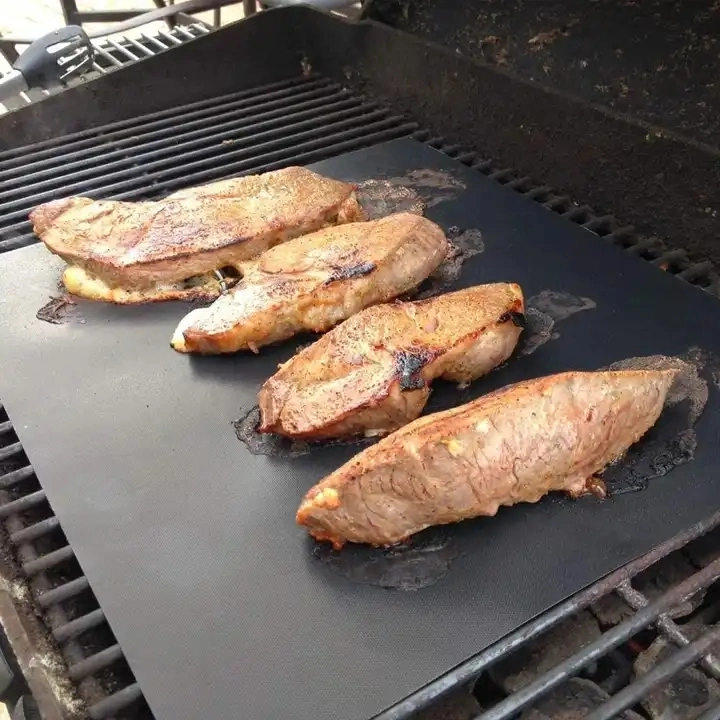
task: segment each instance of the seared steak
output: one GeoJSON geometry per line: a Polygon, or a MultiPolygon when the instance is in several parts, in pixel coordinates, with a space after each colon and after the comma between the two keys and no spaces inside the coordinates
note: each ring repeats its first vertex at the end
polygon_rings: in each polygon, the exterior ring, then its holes
{"type": "Polygon", "coordinates": [[[74,197],[57,200],[38,207],[29,214],[36,233],[50,250],[64,259],[71,266],[64,272],[63,281],[69,293],[90,299],[125,304],[182,299],[212,299],[220,295],[223,286],[212,272],[225,268],[236,269],[239,264],[257,256],[274,245],[329,225],[363,219],[351,184],[325,178],[303,167],[290,167],[279,171],[227,180],[179,191],[159,201],[125,202],[74,197]]]}
{"type": "Polygon", "coordinates": [[[318,540],[329,540],[338,548],[347,541],[383,545],[394,544],[429,526],[450,523],[474,517],[495,515],[499,507],[524,502],[536,502],[550,491],[563,491],[577,497],[593,487],[595,474],[620,457],[654,425],[660,414],[676,371],[631,371],[569,372],[515,384],[454,409],[422,417],[364,451],[312,488],[306,495],[297,513],[297,520],[318,540]]]}
{"type": "Polygon", "coordinates": [[[272,432],[296,438],[327,438],[361,434],[383,434],[396,429],[416,418],[422,411],[430,394],[430,382],[439,377],[465,384],[485,374],[508,358],[517,344],[523,317],[523,298],[521,288],[514,284],[492,284],[475,287],[417,302],[400,302],[370,307],[353,316],[287,362],[263,385],[258,398],[261,415],[260,432],[272,432]]]}
{"type": "Polygon", "coordinates": [[[397,214],[367,223],[352,223],[322,230],[276,247],[263,254],[258,261],[243,267],[244,276],[231,291],[214,302],[210,307],[196,310],[188,314],[179,325],[170,344],[178,351],[209,354],[230,353],[242,350],[256,351],[259,347],[286,339],[304,330],[318,332],[325,331],[368,306],[385,302],[414,288],[438,267],[448,252],[448,243],[442,230],[429,220],[415,214],[397,214]]]}

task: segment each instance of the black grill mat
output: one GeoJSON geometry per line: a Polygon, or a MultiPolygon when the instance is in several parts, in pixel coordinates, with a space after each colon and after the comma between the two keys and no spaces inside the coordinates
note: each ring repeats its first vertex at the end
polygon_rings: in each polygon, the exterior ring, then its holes
{"type": "MultiPolygon", "coordinates": [[[[373,716],[562,599],[708,515],[720,503],[717,390],[699,423],[697,459],[652,482],[647,490],[606,501],[551,498],[450,529],[454,545],[461,553],[444,579],[414,592],[388,590],[347,580],[311,555],[312,544],[293,519],[299,501],[309,486],[355,453],[352,447],[325,448],[292,460],[251,455],[235,437],[230,423],[252,404],[261,382],[299,345],[297,340],[255,356],[192,359],[174,354],[167,345],[175,323],[188,309],[180,304],[123,309],[81,303],[84,321],[54,326],[34,319],[37,311],[57,290],[59,264],[38,245],[0,256],[0,396],[69,540],[156,716],[161,720],[212,718],[358,720],[373,716]]],[[[448,171],[467,185],[457,196],[431,206],[426,214],[446,227],[479,228],[486,250],[465,264],[458,287],[491,281],[517,280],[529,297],[547,288],[593,299],[598,307],[565,320],[558,338],[473,385],[463,401],[515,380],[567,369],[593,369],[628,356],[684,353],[692,345],[720,353],[720,308],[717,299],[608,244],[526,198],[412,140],[399,140],[317,164],[318,171],[349,180],[407,175],[408,171],[431,168],[448,171]]],[[[444,385],[432,396],[432,410],[458,402],[459,392],[444,385]]]]}

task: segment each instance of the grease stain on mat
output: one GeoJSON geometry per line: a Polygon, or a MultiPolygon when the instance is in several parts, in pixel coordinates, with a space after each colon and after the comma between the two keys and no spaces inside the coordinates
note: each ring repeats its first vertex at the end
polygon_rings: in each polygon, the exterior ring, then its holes
{"type": "Polygon", "coordinates": [[[406,175],[392,177],[385,179],[369,179],[358,183],[356,194],[369,219],[377,219],[394,213],[407,212],[422,215],[425,209],[454,198],[466,188],[465,184],[448,172],[431,169],[409,171],[406,175]]]}
{"type": "Polygon", "coordinates": [[[394,184],[388,180],[376,180],[372,179],[359,183],[356,193],[359,202],[367,216],[368,220],[375,220],[392,214],[404,212],[423,215],[425,204],[417,192],[412,188],[394,184]]]}
{"type": "Polygon", "coordinates": [[[59,296],[51,297],[48,303],[38,310],[36,314],[37,319],[51,324],[58,325],[72,323],[78,323],[82,324],[87,322],[77,306],[77,301],[67,294],[64,294],[59,296]]]}
{"type": "Polygon", "coordinates": [[[340,553],[325,543],[316,543],[312,540],[311,554],[333,571],[354,582],[403,591],[415,591],[436,583],[448,573],[451,565],[462,553],[450,532],[444,528],[431,528],[406,544],[385,549],[349,544],[340,553]]]}
{"type": "Polygon", "coordinates": [[[625,455],[602,473],[610,495],[617,495],[645,489],[650,480],[666,475],[673,469],[694,460],[697,444],[697,436],[694,428],[706,407],[709,396],[708,382],[701,375],[708,370],[711,359],[707,354],[701,354],[694,348],[681,357],[658,355],[628,358],[609,365],[607,370],[638,369],[676,369],[678,373],[670,389],[663,412],[656,424],[639,443],[631,447],[625,455]]]}
{"type": "Polygon", "coordinates": [[[441,265],[420,285],[416,294],[408,299],[424,299],[433,297],[447,290],[460,278],[464,263],[484,251],[484,244],[481,231],[475,228],[462,230],[454,225],[448,229],[447,234],[450,247],[448,255],[441,265]]]}
{"type": "Polygon", "coordinates": [[[293,459],[307,455],[313,450],[336,446],[356,446],[360,447],[374,442],[378,438],[355,438],[351,439],[314,441],[293,440],[273,433],[261,433],[257,431],[260,421],[260,411],[258,406],[254,406],[239,418],[231,423],[237,438],[248,450],[252,455],[262,455],[279,459],[293,459]]]}
{"type": "Polygon", "coordinates": [[[558,324],[577,313],[596,308],[596,304],[592,299],[581,296],[575,296],[566,292],[554,291],[547,289],[529,298],[526,303],[526,328],[521,339],[522,346],[519,351],[519,355],[529,355],[551,340],[557,339],[560,335],[556,328],[558,324]]]}

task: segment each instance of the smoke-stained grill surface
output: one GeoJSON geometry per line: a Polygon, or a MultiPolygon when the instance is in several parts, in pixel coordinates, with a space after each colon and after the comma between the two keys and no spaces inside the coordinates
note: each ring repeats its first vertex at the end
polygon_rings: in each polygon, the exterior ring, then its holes
{"type": "MultiPolygon", "coordinates": [[[[520,175],[486,160],[482,145],[471,141],[464,149],[418,126],[413,117],[401,117],[387,106],[377,105],[393,122],[352,135],[324,133],[327,105],[308,107],[316,131],[308,137],[310,148],[293,145],[292,133],[283,138],[283,128],[295,126],[296,95],[317,76],[278,81],[289,92],[277,98],[274,143],[270,148],[253,136],[254,120],[266,110],[263,100],[278,86],[254,88],[234,98],[245,102],[221,131],[237,137],[239,125],[245,128],[244,155],[229,156],[227,163],[215,149],[216,116],[221,101],[210,100],[201,108],[178,108],[155,118],[132,118],[118,128],[87,129],[80,139],[51,141],[30,151],[11,151],[0,158],[2,178],[18,177],[15,201],[22,201],[28,190],[35,194],[33,176],[23,185],[23,162],[38,162],[34,170],[44,172],[45,189],[64,187],[77,179],[66,175],[83,167],[96,169],[81,176],[88,193],[110,183],[106,176],[114,171],[104,165],[116,160],[114,182],[128,180],[133,197],[156,197],[173,189],[188,163],[199,162],[190,169],[212,178],[251,168],[310,161],[410,132],[470,166],[548,206],[555,211],[666,269],[716,292],[717,280],[709,264],[693,264],[681,250],[665,252],[658,240],[639,238],[628,228],[620,228],[611,216],[600,216],[522,175],[523,165],[518,163],[520,175]],[[171,153],[177,134],[192,131],[191,141],[212,137],[194,157],[171,153]],[[158,166],[150,165],[164,146],[164,174],[146,179],[158,166]],[[143,124],[157,123],[145,130],[154,137],[136,131],[143,124]],[[83,165],[68,168],[66,163],[84,161],[83,165]]],[[[149,717],[149,710],[136,702],[142,695],[97,605],[51,510],[7,419],[1,423],[4,497],[0,512],[7,532],[42,608],[46,608],[46,618],[71,667],[69,676],[81,685],[82,694],[90,704],[89,717],[149,717]]],[[[654,553],[554,609],[518,632],[493,646],[440,682],[433,684],[383,717],[403,718],[411,709],[432,699],[441,690],[466,681],[525,640],[621,584],[628,577],[715,524],[718,518],[709,518],[681,535],[672,545],[659,547],[654,553]]],[[[373,98],[362,100],[319,77],[328,101],[353,101],[351,107],[367,109],[373,98]]],[[[0,239],[6,249],[28,243],[27,226],[6,228],[16,223],[10,218],[0,239]]],[[[538,685],[533,692],[510,697],[491,717],[504,717],[537,698],[538,685]]],[[[709,571],[691,580],[693,588],[706,588],[717,574],[709,571]]],[[[631,599],[631,607],[639,608],[642,602],[624,584],[619,594],[631,599]]],[[[654,608],[632,627],[655,621],[661,608],[654,608]]],[[[34,132],[32,118],[46,111],[31,108],[24,132],[34,132]]],[[[660,621],[661,632],[672,637],[677,628],[660,621]]],[[[610,638],[606,635],[596,651],[601,654],[609,650],[610,638]]],[[[692,555],[702,567],[712,555],[692,555]]],[[[54,123],[73,114],[59,113],[55,105],[54,123]]],[[[89,107],[89,113],[109,112],[108,107],[89,107]]],[[[10,122],[3,136],[13,146],[10,122]]],[[[569,673],[567,666],[555,677],[562,679],[569,673]]],[[[646,692],[644,688],[635,687],[635,698],[646,692]]],[[[679,668],[679,660],[673,660],[672,673],[679,668]]],[[[72,306],[59,309],[72,316],[72,306]]],[[[706,649],[693,649],[696,658],[706,649]]],[[[248,39],[258,52],[258,41],[248,39]]],[[[7,197],[1,191],[3,206],[7,197]]]]}

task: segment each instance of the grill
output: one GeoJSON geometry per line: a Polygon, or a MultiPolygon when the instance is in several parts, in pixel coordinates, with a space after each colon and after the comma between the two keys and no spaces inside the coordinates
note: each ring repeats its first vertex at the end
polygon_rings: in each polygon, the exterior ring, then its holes
{"type": "MultiPolygon", "coordinates": [[[[412,113],[381,87],[376,94],[345,69],[345,82],[320,72],[303,56],[303,74],[202,99],[6,150],[0,154],[0,251],[9,252],[36,242],[26,219],[29,209],[61,193],[120,199],[158,198],[182,186],[297,164],[310,163],[404,136],[419,140],[605,239],[718,297],[720,282],[713,264],[622,222],[540,182],[484,153],[482,148],[427,124],[428,109],[412,113]]],[[[720,677],[720,661],[712,654],[720,637],[718,595],[720,572],[719,512],[687,531],[575,595],[378,716],[378,720],[399,720],[424,711],[431,718],[438,702],[447,703],[461,716],[490,719],[559,717],[578,709],[567,705],[567,697],[591,693],[580,714],[596,720],[615,717],[660,717],[672,701],[672,717],[720,718],[720,695],[714,684],[720,677]],[[578,617],[593,629],[585,639],[571,629],[578,617]],[[668,698],[672,686],[682,698],[668,698]]],[[[55,664],[58,683],[68,679],[88,718],[136,719],[153,717],[114,637],[4,410],[0,408],[0,519],[19,572],[14,593],[20,610],[29,617],[39,610],[63,664],[55,664]]],[[[72,692],[62,709],[68,717],[78,713],[72,692]]]]}
{"type": "MultiPolygon", "coordinates": [[[[130,63],[153,56],[210,32],[210,28],[205,24],[181,17],[185,22],[167,30],[162,29],[155,33],[142,33],[137,37],[110,38],[94,43],[96,56],[91,72],[86,75],[85,80],[100,76],[126,66],[130,63]]],[[[59,92],[59,90],[30,90],[4,103],[5,110],[13,110],[39,100],[47,95],[59,92]]],[[[0,37],[0,57],[5,52],[11,60],[16,59],[17,52],[14,45],[10,45],[0,37]]],[[[0,114],[3,110],[3,105],[0,105],[0,114]]]]}

